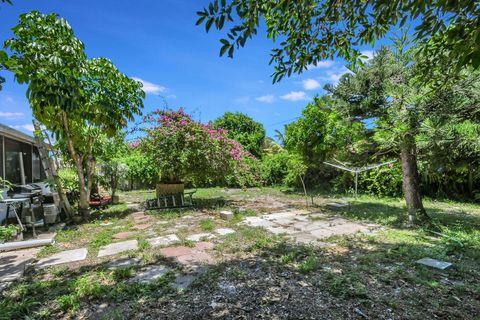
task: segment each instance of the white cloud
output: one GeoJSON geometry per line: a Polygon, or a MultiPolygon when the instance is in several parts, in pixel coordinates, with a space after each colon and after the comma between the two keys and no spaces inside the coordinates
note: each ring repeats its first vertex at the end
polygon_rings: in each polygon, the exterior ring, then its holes
{"type": "Polygon", "coordinates": [[[320,83],[317,80],[313,79],[305,79],[307,80],[303,80],[302,83],[305,90],[312,90],[316,89],[320,87],[320,83]]]}
{"type": "Polygon", "coordinates": [[[291,91],[290,93],[280,96],[280,98],[284,100],[293,101],[308,100],[309,98],[304,91],[291,91]]]}
{"type": "Polygon", "coordinates": [[[256,97],[255,100],[266,103],[273,103],[274,99],[274,95],[272,94],[267,94],[269,95],[259,96],[261,97],[256,97]]]}
{"type": "Polygon", "coordinates": [[[1,112],[0,110],[0,118],[13,119],[17,118],[21,118],[24,117],[24,114],[19,112],[1,112]]]}
{"type": "Polygon", "coordinates": [[[332,60],[324,60],[317,62],[317,64],[316,65],[312,64],[307,66],[307,68],[308,70],[320,68],[329,68],[333,66],[334,65],[334,61],[332,60]]]}
{"type": "Polygon", "coordinates": [[[14,125],[10,127],[17,129],[21,129],[32,132],[34,131],[34,127],[33,124],[25,124],[21,125],[14,125]]]}
{"type": "Polygon", "coordinates": [[[368,57],[365,59],[368,60],[369,60],[373,58],[375,53],[374,51],[370,50],[363,50],[365,51],[361,51],[361,55],[368,57]]]}
{"type": "Polygon", "coordinates": [[[131,78],[142,83],[144,92],[146,93],[150,93],[155,95],[159,95],[159,94],[164,92],[168,89],[166,87],[156,84],[150,82],[137,77],[133,77],[131,78]]]}
{"type": "Polygon", "coordinates": [[[325,75],[320,78],[332,84],[337,84],[340,79],[344,74],[348,73],[352,73],[349,69],[344,66],[338,70],[332,71],[333,70],[325,72],[325,75]]]}

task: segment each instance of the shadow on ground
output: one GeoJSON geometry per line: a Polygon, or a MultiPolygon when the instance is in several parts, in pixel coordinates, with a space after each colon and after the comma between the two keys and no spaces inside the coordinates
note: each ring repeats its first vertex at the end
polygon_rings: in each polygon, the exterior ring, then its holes
{"type": "MultiPolygon", "coordinates": [[[[466,247],[454,254],[449,254],[448,245],[440,241],[429,242],[408,231],[399,231],[397,237],[381,240],[370,237],[352,237],[344,239],[338,247],[317,247],[293,244],[277,240],[252,242],[239,258],[234,256],[235,251],[225,253],[232,258],[206,268],[186,291],[180,293],[169,287],[173,277],[172,273],[152,284],[134,284],[126,282],[134,273],[134,268],[116,271],[108,271],[103,263],[71,270],[60,268],[34,271],[23,281],[15,285],[4,294],[0,303],[1,317],[14,318],[32,317],[57,318],[119,319],[144,319],[146,315],[153,319],[257,319],[261,318],[296,319],[413,319],[437,318],[446,319],[474,319],[480,312],[480,275],[475,248],[466,247]],[[426,256],[450,261],[455,264],[450,270],[440,271],[415,264],[416,260],[426,256]]],[[[150,262],[180,269],[180,265],[156,255],[150,262]]]]}

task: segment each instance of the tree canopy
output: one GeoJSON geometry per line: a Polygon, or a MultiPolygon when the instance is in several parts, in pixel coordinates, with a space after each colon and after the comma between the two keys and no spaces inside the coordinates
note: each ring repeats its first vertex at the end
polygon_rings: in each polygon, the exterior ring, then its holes
{"type": "Polygon", "coordinates": [[[228,137],[237,141],[249,152],[255,156],[260,158],[262,151],[262,147],[265,139],[266,133],[264,126],[260,123],[255,121],[250,117],[245,114],[238,112],[233,113],[231,112],[226,112],[212,123],[217,128],[222,128],[228,131],[228,137]]]}
{"type": "Polygon", "coordinates": [[[98,145],[95,143],[102,133],[112,137],[142,110],[144,94],[141,84],[123,74],[106,58],[87,59],[83,44],[76,36],[67,21],[55,14],[45,14],[35,11],[20,15],[19,24],[13,28],[14,37],[5,42],[5,47],[11,51],[11,55],[6,62],[8,69],[13,72],[17,81],[28,85],[27,93],[33,116],[55,134],[59,144],[64,146],[76,166],[80,188],[80,208],[88,212],[88,202],[98,145]]]}
{"type": "Polygon", "coordinates": [[[335,0],[214,0],[205,8],[197,13],[199,17],[197,24],[204,24],[207,32],[213,27],[220,30],[228,26],[227,37],[220,40],[221,44],[220,55],[228,54],[232,58],[236,49],[244,46],[248,39],[255,36],[264,21],[268,37],[276,42],[277,46],[272,50],[270,63],[274,64],[273,83],[281,80],[284,76],[302,72],[312,65],[318,64],[321,60],[340,57],[355,64],[362,57],[359,48],[363,45],[374,45],[376,40],[383,38],[391,30],[411,25],[415,27],[411,36],[419,45],[420,51],[426,58],[424,72],[429,74],[432,70],[429,66],[448,63],[448,70],[457,73],[465,66],[472,66],[476,68],[480,66],[480,39],[477,34],[480,26],[480,10],[479,1],[460,0],[456,1],[434,0],[394,0],[388,1],[362,0],[339,1],[335,0]]]}

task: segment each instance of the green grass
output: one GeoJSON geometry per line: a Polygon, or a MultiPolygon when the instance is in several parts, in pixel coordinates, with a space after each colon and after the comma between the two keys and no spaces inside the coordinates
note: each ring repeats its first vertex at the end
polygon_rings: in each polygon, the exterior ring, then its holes
{"type": "Polygon", "coordinates": [[[212,219],[203,219],[198,223],[200,223],[200,227],[203,231],[210,232],[214,230],[216,226],[214,220],[212,219]]]}
{"type": "Polygon", "coordinates": [[[61,249],[54,245],[49,245],[44,247],[43,247],[37,255],[37,258],[43,258],[59,252],[61,251],[61,249]]]}

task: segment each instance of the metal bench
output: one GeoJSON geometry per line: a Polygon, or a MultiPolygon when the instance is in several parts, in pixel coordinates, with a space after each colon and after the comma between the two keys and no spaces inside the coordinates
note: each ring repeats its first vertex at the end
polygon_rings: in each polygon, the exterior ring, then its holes
{"type": "Polygon", "coordinates": [[[157,198],[146,200],[145,206],[147,210],[164,209],[180,208],[191,207],[193,206],[193,195],[196,191],[181,193],[174,194],[161,196],[157,198]]]}

